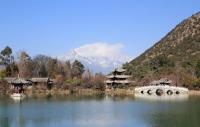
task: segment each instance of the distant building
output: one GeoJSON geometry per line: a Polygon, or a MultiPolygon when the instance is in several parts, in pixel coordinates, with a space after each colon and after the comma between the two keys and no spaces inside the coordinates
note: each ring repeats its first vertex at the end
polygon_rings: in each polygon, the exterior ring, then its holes
{"type": "Polygon", "coordinates": [[[39,83],[47,83],[45,84],[49,85],[53,84],[53,80],[49,78],[31,78],[27,79],[25,78],[21,78],[17,77],[19,78],[4,78],[7,82],[12,84],[14,82],[18,81],[20,79],[21,82],[23,80],[24,83],[25,81],[29,83],[26,83],[28,87],[29,86],[30,86],[34,84],[37,85],[39,83]]]}
{"type": "Polygon", "coordinates": [[[120,86],[124,86],[129,84],[131,83],[130,80],[127,79],[131,77],[132,76],[126,75],[124,74],[125,70],[126,69],[119,68],[121,69],[116,69],[111,73],[113,74],[111,74],[105,77],[107,77],[106,83],[106,87],[109,88],[115,88],[120,86]]]}
{"type": "Polygon", "coordinates": [[[155,86],[160,85],[171,85],[172,84],[172,80],[170,80],[166,78],[162,78],[162,79],[151,82],[150,85],[157,85],[155,86]]]}
{"type": "Polygon", "coordinates": [[[11,89],[13,89],[13,93],[23,93],[24,92],[24,88],[28,86],[29,84],[30,86],[30,82],[26,80],[19,77],[12,80],[8,80],[10,81],[8,82],[12,84],[11,89]]]}

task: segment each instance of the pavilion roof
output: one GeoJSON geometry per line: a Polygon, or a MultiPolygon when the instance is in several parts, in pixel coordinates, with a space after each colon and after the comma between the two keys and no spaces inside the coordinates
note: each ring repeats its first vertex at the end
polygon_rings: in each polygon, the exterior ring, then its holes
{"type": "Polygon", "coordinates": [[[13,80],[10,82],[13,84],[29,84],[30,82],[24,79],[20,78],[17,78],[13,80]]]}
{"type": "Polygon", "coordinates": [[[45,78],[47,77],[43,78],[29,78],[25,79],[27,78],[23,78],[17,77],[18,78],[14,77],[6,77],[5,80],[9,83],[17,84],[21,83],[26,84],[34,82],[47,82],[49,79],[49,81],[53,81],[53,79],[45,78]]]}
{"type": "Polygon", "coordinates": [[[115,78],[113,77],[118,78],[130,78],[132,76],[126,75],[109,75],[105,77],[110,78],[115,78]]]}
{"type": "Polygon", "coordinates": [[[162,79],[155,81],[151,82],[150,84],[154,85],[163,84],[171,84],[172,82],[173,81],[166,78],[162,78],[162,79]]]}
{"type": "Polygon", "coordinates": [[[30,81],[35,82],[46,82],[51,79],[44,77],[46,78],[33,78],[29,79],[30,81]]]}
{"type": "Polygon", "coordinates": [[[118,68],[113,71],[120,72],[125,72],[126,70],[122,68],[118,68]]]}
{"type": "Polygon", "coordinates": [[[117,83],[122,84],[131,83],[131,81],[127,80],[116,80],[114,81],[108,80],[104,82],[108,84],[113,83],[117,83]]]}

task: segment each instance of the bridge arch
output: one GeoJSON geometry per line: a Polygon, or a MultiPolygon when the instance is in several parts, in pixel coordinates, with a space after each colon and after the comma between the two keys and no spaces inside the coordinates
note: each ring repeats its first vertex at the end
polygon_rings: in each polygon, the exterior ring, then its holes
{"type": "Polygon", "coordinates": [[[171,90],[167,90],[167,92],[165,92],[169,95],[172,95],[173,93],[173,91],[171,90]]]}
{"type": "Polygon", "coordinates": [[[159,88],[159,89],[156,90],[156,95],[160,96],[164,94],[163,90],[159,88]]]}
{"type": "Polygon", "coordinates": [[[152,93],[154,92],[150,89],[146,92],[150,95],[154,94],[152,93]]]}

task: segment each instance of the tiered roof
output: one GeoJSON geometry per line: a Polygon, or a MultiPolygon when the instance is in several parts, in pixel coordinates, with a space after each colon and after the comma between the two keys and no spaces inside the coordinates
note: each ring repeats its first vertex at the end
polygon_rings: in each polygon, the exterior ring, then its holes
{"type": "Polygon", "coordinates": [[[108,84],[128,84],[131,82],[126,78],[130,78],[131,76],[123,74],[123,72],[124,72],[127,70],[120,68],[116,69],[111,73],[113,74],[106,76],[108,80],[105,82],[108,84]],[[119,73],[116,73],[117,72],[119,73]]]}
{"type": "Polygon", "coordinates": [[[117,78],[130,78],[132,76],[124,75],[112,75],[114,74],[106,76],[108,79],[117,78]]]}
{"type": "Polygon", "coordinates": [[[18,78],[13,79],[15,80],[10,81],[11,84],[29,84],[30,82],[24,79],[18,77],[18,78]]]}

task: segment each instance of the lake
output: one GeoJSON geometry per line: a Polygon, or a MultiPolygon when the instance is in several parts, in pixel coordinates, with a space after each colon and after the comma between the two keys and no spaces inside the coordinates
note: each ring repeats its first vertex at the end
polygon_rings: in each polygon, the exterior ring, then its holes
{"type": "Polygon", "coordinates": [[[85,96],[72,95],[64,97],[53,97],[49,96],[45,98],[26,98],[20,102],[16,102],[8,97],[0,97],[0,127],[134,127],[132,126],[139,127],[199,127],[200,123],[200,97],[193,96],[186,99],[178,100],[150,100],[140,99],[133,96],[107,96],[103,95],[89,96],[85,96]]]}

